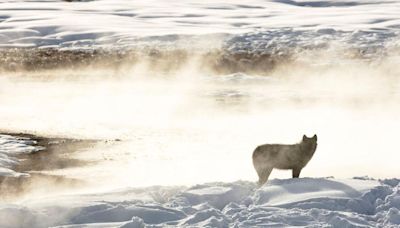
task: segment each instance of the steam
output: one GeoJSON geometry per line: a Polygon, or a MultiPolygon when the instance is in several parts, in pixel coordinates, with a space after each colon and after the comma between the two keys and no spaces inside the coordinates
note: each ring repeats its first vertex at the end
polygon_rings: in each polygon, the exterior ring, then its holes
{"type": "MultiPolygon", "coordinates": [[[[398,89],[399,85],[397,59],[389,56],[382,60],[370,61],[321,52],[316,51],[297,55],[293,61],[278,65],[265,75],[261,76],[239,73],[216,75],[203,70],[201,56],[192,57],[173,71],[162,71],[144,60],[134,66],[121,69],[80,69],[41,71],[33,73],[25,72],[3,73],[0,83],[0,118],[3,131],[35,133],[44,136],[55,136],[86,139],[123,140],[112,144],[100,144],[93,148],[87,148],[74,155],[78,159],[98,161],[97,165],[49,171],[44,174],[58,174],[87,181],[96,186],[104,187],[191,184],[213,181],[256,180],[256,175],[251,163],[251,153],[257,145],[265,143],[296,143],[303,134],[313,135],[318,134],[318,148],[310,163],[302,172],[301,176],[324,176],[347,177],[367,174],[376,177],[389,177],[400,171],[396,162],[398,118],[400,109],[398,89]]],[[[286,172],[274,171],[270,178],[291,176],[286,172]]]]}

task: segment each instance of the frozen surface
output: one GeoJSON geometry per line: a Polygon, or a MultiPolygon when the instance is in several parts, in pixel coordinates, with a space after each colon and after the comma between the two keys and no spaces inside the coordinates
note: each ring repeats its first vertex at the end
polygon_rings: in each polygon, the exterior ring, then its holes
{"type": "Polygon", "coordinates": [[[274,179],[259,189],[251,182],[240,181],[231,183],[210,183],[193,186],[189,188],[181,187],[163,187],[131,188],[103,193],[56,196],[36,199],[15,204],[0,205],[0,227],[26,226],[33,227],[45,227],[49,226],[70,227],[162,227],[169,225],[175,227],[281,227],[291,226],[314,227],[396,227],[400,225],[400,187],[398,179],[379,181],[366,178],[344,179],[318,178],[302,178],[298,179],[274,179]]]}
{"type": "Polygon", "coordinates": [[[39,151],[44,148],[40,146],[36,146],[36,141],[28,138],[11,136],[9,135],[4,135],[0,134],[0,176],[9,176],[13,177],[28,176],[28,174],[16,172],[12,169],[18,164],[18,160],[15,156],[26,153],[33,153],[39,151]]]}
{"type": "Polygon", "coordinates": [[[332,41],[343,42],[361,46],[372,43],[376,46],[383,46],[394,37],[398,36],[400,25],[400,5],[399,1],[384,0],[380,1],[370,0],[321,0],[299,0],[295,1],[285,0],[252,0],[244,2],[235,0],[225,1],[202,1],[198,0],[184,1],[162,1],[156,0],[142,1],[108,0],[69,2],[55,0],[39,1],[3,1],[0,7],[0,47],[50,47],[61,48],[106,47],[122,47],[140,45],[144,43],[159,44],[168,44],[185,43],[189,46],[193,46],[193,40],[208,47],[218,45],[227,41],[231,48],[239,49],[245,47],[269,50],[276,45],[291,47],[300,44],[316,46],[332,41]],[[234,39],[234,45],[229,41],[234,39]]]}

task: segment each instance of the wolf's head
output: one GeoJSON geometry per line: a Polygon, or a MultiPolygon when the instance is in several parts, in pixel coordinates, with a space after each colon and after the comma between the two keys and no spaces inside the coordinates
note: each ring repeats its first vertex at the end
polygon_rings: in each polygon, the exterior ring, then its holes
{"type": "Polygon", "coordinates": [[[305,135],[303,135],[302,142],[301,141],[302,148],[303,148],[307,151],[314,153],[316,149],[317,145],[317,135],[315,134],[314,136],[309,138],[305,135]]]}
{"type": "Polygon", "coordinates": [[[309,138],[305,135],[303,135],[302,143],[303,142],[315,142],[316,144],[317,140],[317,135],[315,134],[314,136],[309,138]]]}

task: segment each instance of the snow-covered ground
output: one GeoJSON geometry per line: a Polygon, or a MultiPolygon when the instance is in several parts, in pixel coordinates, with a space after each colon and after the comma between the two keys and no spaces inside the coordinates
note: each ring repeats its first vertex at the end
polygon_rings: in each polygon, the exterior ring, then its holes
{"type": "Polygon", "coordinates": [[[388,0],[342,0],[338,1],[328,0],[272,0],[268,1],[250,0],[245,2],[236,0],[224,1],[217,0],[207,1],[198,0],[184,1],[168,1],[150,0],[144,1],[106,0],[75,2],[69,2],[56,0],[36,1],[10,1],[0,3],[0,47],[31,47],[76,48],[141,46],[145,43],[158,44],[184,43],[193,48],[193,40],[203,47],[218,46],[222,41],[231,39],[233,34],[233,42],[229,43],[232,48],[241,48],[250,46],[259,50],[270,49],[277,45],[293,47],[300,44],[307,46],[320,45],[328,41],[361,45],[381,46],[398,35],[400,27],[400,2],[388,0]]]}
{"type": "Polygon", "coordinates": [[[16,156],[26,153],[35,153],[45,148],[36,145],[36,141],[28,138],[8,135],[0,134],[0,177],[14,177],[29,176],[29,174],[16,172],[12,169],[19,163],[16,156]]]}
{"type": "Polygon", "coordinates": [[[380,181],[365,178],[343,179],[321,178],[302,178],[285,180],[276,179],[261,188],[257,188],[254,183],[243,181],[228,183],[211,183],[198,185],[187,188],[183,187],[166,187],[130,188],[102,193],[54,196],[48,196],[15,204],[0,204],[0,227],[47,227],[51,226],[64,227],[219,227],[335,227],[400,227],[400,184],[399,179],[391,179],[380,181]]]}

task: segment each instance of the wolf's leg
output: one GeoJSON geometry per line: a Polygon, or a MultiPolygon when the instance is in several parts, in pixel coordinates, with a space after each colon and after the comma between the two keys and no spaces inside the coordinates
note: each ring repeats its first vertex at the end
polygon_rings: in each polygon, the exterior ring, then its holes
{"type": "Polygon", "coordinates": [[[265,169],[257,167],[256,170],[257,173],[259,178],[258,184],[261,186],[262,185],[261,182],[263,174],[263,170],[265,169]]]}
{"type": "Polygon", "coordinates": [[[261,186],[267,182],[269,176],[272,171],[273,168],[269,167],[264,167],[264,168],[260,170],[259,175],[259,183],[258,181],[259,186],[261,186]]]}
{"type": "Polygon", "coordinates": [[[301,168],[296,168],[292,170],[292,177],[295,178],[299,178],[300,172],[301,172],[301,168]]]}

